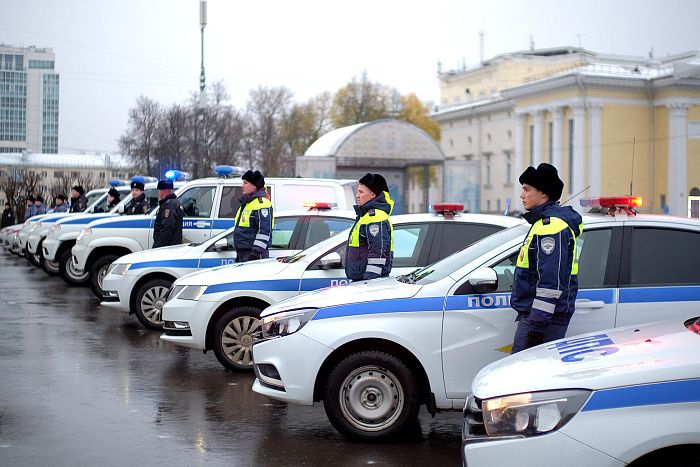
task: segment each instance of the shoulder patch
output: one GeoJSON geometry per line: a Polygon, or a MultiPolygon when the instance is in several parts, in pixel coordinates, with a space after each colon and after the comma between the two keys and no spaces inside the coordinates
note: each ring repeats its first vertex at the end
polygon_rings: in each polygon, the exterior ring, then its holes
{"type": "Polygon", "coordinates": [[[164,216],[165,218],[169,217],[170,213],[170,209],[165,209],[164,212],[164,216]]]}
{"type": "Polygon", "coordinates": [[[368,228],[368,230],[371,236],[376,237],[378,234],[380,230],[380,228],[379,224],[370,224],[368,228]]]}
{"type": "Polygon", "coordinates": [[[262,208],[260,211],[260,212],[263,217],[267,217],[269,214],[269,209],[267,208],[262,208]]]}

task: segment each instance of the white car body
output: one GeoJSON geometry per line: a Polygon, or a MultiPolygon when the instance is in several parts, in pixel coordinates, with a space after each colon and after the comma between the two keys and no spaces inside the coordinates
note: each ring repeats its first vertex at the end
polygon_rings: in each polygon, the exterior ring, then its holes
{"type": "MultiPolygon", "coordinates": [[[[341,263],[329,268],[322,267],[321,260],[334,254],[343,256],[347,242],[347,231],[304,251],[290,262],[283,262],[272,260],[251,262],[188,275],[177,280],[173,287],[196,286],[206,286],[206,290],[197,301],[182,299],[175,294],[163,307],[163,318],[166,323],[161,339],[179,345],[196,349],[208,350],[213,348],[213,333],[219,319],[229,307],[244,304],[261,309],[304,292],[349,283],[341,263]]],[[[394,232],[394,264],[391,274],[395,275],[407,273],[429,262],[429,254],[423,255],[423,250],[432,253],[438,258],[463,247],[486,235],[523,222],[510,217],[473,214],[464,214],[446,218],[441,214],[413,214],[392,216],[394,232]],[[447,240],[452,241],[452,231],[465,242],[461,245],[454,245],[447,240]]]]}
{"type": "Polygon", "coordinates": [[[691,460],[697,462],[700,443],[700,323],[694,318],[659,322],[642,326],[632,326],[567,338],[528,349],[487,366],[475,377],[472,388],[475,398],[465,408],[465,422],[463,436],[463,461],[468,467],[510,465],[541,467],[565,465],[570,467],[605,466],[623,466],[643,458],[645,465],[694,465],[691,460]],[[555,407],[548,401],[565,400],[568,390],[582,390],[580,400],[565,409],[561,404],[555,414],[562,418],[554,427],[552,421],[547,428],[534,426],[537,422],[532,418],[517,428],[495,424],[495,420],[513,420],[519,412],[530,411],[537,413],[555,407]],[[542,401],[533,402],[532,393],[539,394],[542,401]],[[515,402],[505,402],[503,396],[511,396],[515,402]],[[483,421],[489,421],[489,435],[483,421]]]}
{"type": "MultiPolygon", "coordinates": [[[[317,291],[290,299],[267,308],[262,315],[262,321],[271,323],[295,310],[317,310],[296,332],[255,342],[253,353],[258,377],[253,386],[254,391],[282,401],[310,405],[323,398],[322,391],[331,369],[341,361],[363,350],[387,352],[405,362],[416,379],[418,398],[431,409],[462,409],[473,377],[484,366],[509,354],[514,337],[516,312],[508,305],[515,261],[529,227],[522,225],[493,235],[407,278],[388,278],[317,291]],[[498,278],[498,287],[494,293],[478,287],[478,282],[498,278]]],[[[566,335],[658,320],[660,305],[672,317],[681,317],[697,309],[700,299],[700,273],[695,262],[700,261],[700,223],[686,219],[661,216],[623,216],[585,215],[584,232],[579,240],[579,288],[574,315],[566,335]],[[683,284],[638,285],[658,275],[673,277],[683,284]],[[644,250],[635,256],[629,253],[644,245],[644,250]],[[669,243],[663,251],[657,247],[665,242],[669,243]]]]}
{"type": "MultiPolygon", "coordinates": [[[[103,306],[113,307],[131,313],[136,313],[140,320],[145,319],[142,315],[144,308],[158,315],[153,322],[147,321],[145,325],[153,324],[157,328],[160,316],[159,310],[167,294],[167,288],[160,286],[145,299],[149,306],[153,302],[153,306],[139,308],[136,299],[141,287],[149,281],[156,278],[172,282],[178,278],[197,271],[236,263],[236,253],[233,247],[233,228],[230,229],[200,244],[179,245],[163,248],[159,248],[125,255],[114,261],[103,281],[104,297],[103,306]],[[218,249],[217,244],[222,241],[226,246],[218,249]]],[[[327,226],[325,239],[353,225],[355,218],[354,211],[327,209],[313,209],[281,212],[275,215],[276,228],[273,232],[271,246],[269,252],[271,258],[291,255],[302,251],[294,247],[312,246],[324,238],[309,229],[327,226]]]]}
{"type": "MultiPolygon", "coordinates": [[[[190,181],[176,192],[186,212],[183,221],[183,243],[201,243],[233,226],[240,195],[241,178],[215,178],[211,177],[190,181]],[[188,206],[192,207],[199,214],[191,215],[188,206]]],[[[74,266],[78,271],[89,271],[96,259],[108,255],[121,256],[151,248],[153,240],[153,227],[157,210],[153,210],[149,215],[132,216],[128,218],[100,220],[90,223],[79,236],[72,250],[74,266]]],[[[328,202],[339,209],[348,210],[352,209],[352,201],[357,181],[347,180],[305,179],[297,178],[268,178],[265,183],[276,211],[302,208],[304,201],[313,202],[323,201],[328,202]]]]}

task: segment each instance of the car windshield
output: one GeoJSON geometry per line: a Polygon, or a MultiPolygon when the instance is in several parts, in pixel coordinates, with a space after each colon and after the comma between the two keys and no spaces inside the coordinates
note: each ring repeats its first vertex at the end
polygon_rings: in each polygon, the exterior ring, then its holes
{"type": "Polygon", "coordinates": [[[337,246],[338,238],[347,239],[349,234],[350,229],[346,229],[321,242],[302,251],[294,255],[278,259],[279,261],[287,263],[293,263],[305,257],[315,258],[319,254],[337,246]]]}
{"type": "Polygon", "coordinates": [[[685,324],[688,330],[696,334],[700,334],[700,317],[696,317],[690,319],[685,322],[685,324]]]}
{"type": "Polygon", "coordinates": [[[529,229],[529,225],[525,224],[521,224],[495,233],[435,263],[416,270],[411,273],[398,277],[397,280],[408,283],[425,284],[431,283],[439,280],[453,273],[462,267],[504,244],[513,240],[519,237],[524,237],[527,233],[529,229]]]}

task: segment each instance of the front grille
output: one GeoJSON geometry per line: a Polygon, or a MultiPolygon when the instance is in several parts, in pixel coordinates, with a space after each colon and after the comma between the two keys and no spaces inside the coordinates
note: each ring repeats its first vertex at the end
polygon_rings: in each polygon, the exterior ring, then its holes
{"type": "Polygon", "coordinates": [[[191,332],[189,328],[183,328],[182,326],[178,326],[175,321],[165,321],[163,328],[164,334],[168,336],[192,336],[191,332]]]}
{"type": "Polygon", "coordinates": [[[470,438],[482,437],[487,436],[481,406],[482,401],[471,394],[463,410],[464,418],[464,432],[463,434],[465,439],[470,438]]]}

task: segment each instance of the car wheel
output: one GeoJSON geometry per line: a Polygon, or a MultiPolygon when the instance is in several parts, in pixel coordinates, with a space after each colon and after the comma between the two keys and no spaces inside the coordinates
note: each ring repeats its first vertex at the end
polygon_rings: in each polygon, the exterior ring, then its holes
{"type": "Polygon", "coordinates": [[[59,261],[59,274],[66,283],[71,286],[78,286],[86,284],[89,279],[89,272],[82,272],[76,269],[74,265],[73,265],[71,249],[68,249],[61,254],[59,261]]]}
{"type": "Polygon", "coordinates": [[[252,371],[254,367],[252,357],[252,346],[254,341],[262,336],[262,331],[260,319],[260,309],[249,306],[242,306],[230,309],[220,318],[215,327],[214,352],[220,363],[229,370],[236,371],[252,371]]]}
{"type": "Polygon", "coordinates": [[[23,251],[25,257],[29,263],[35,266],[38,266],[38,263],[34,254],[30,253],[27,246],[26,245],[23,251]]]}
{"type": "Polygon", "coordinates": [[[101,301],[103,297],[103,280],[107,273],[107,271],[112,262],[113,262],[120,257],[117,255],[107,255],[99,258],[94,262],[89,272],[91,289],[95,296],[101,301]]]}
{"type": "Polygon", "coordinates": [[[338,363],[329,373],[324,390],[324,408],[331,423],[340,433],[348,438],[369,441],[390,439],[400,434],[416,420],[419,408],[418,393],[416,378],[411,369],[399,359],[392,355],[381,351],[364,351],[351,354],[338,363]]]}
{"type": "Polygon", "coordinates": [[[37,248],[39,252],[40,264],[41,269],[46,273],[51,276],[55,276],[55,275],[59,274],[59,268],[58,261],[49,261],[44,257],[43,250],[43,239],[37,248]]]}
{"type": "Polygon", "coordinates": [[[153,279],[146,282],[140,286],[135,296],[133,304],[133,311],[140,322],[147,328],[156,330],[163,328],[162,313],[162,309],[168,293],[173,281],[165,279],[153,279]]]}

